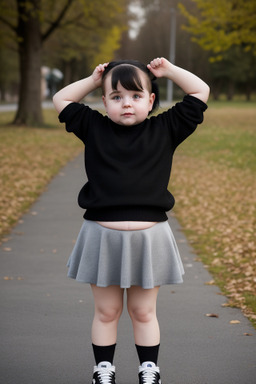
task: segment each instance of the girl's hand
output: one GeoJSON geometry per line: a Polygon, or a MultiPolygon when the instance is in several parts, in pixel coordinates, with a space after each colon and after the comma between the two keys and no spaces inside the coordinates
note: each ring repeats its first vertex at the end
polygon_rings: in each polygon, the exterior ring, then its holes
{"type": "Polygon", "coordinates": [[[92,78],[95,83],[96,87],[100,87],[101,85],[102,79],[102,75],[109,63],[105,63],[103,64],[99,64],[95,69],[92,74],[92,78]]]}
{"type": "Polygon", "coordinates": [[[147,66],[154,76],[158,78],[163,77],[173,81],[177,85],[183,90],[185,94],[191,95],[197,98],[206,103],[208,99],[210,90],[208,85],[202,80],[198,77],[192,73],[173,64],[164,58],[154,58],[147,66]]]}
{"type": "Polygon", "coordinates": [[[169,61],[162,57],[163,58],[156,58],[151,61],[147,66],[154,76],[158,78],[163,77],[168,77],[172,65],[169,61]]]}

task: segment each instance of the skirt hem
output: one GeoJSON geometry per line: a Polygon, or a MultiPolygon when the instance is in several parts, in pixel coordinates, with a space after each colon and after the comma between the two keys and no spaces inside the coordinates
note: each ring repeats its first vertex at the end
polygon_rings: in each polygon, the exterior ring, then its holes
{"type": "Polygon", "coordinates": [[[90,284],[98,286],[96,287],[105,288],[111,286],[120,286],[120,288],[124,289],[128,289],[132,287],[133,286],[139,286],[143,288],[144,289],[152,289],[155,287],[159,287],[167,285],[174,285],[183,284],[183,279],[178,281],[156,283],[155,282],[153,286],[145,285],[142,286],[142,285],[138,283],[122,284],[114,282],[108,283],[107,285],[93,282],[89,281],[86,281],[76,278],[76,276],[69,276],[68,274],[68,278],[69,278],[78,282],[78,283],[85,284],[90,284]]]}

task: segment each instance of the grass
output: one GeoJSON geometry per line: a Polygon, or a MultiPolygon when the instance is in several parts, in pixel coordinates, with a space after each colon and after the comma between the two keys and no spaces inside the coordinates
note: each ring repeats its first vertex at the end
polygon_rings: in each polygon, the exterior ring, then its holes
{"type": "Polygon", "coordinates": [[[214,276],[215,282],[229,299],[229,305],[241,308],[256,327],[256,244],[255,240],[256,208],[256,109],[254,103],[217,103],[211,102],[207,111],[204,123],[177,151],[174,162],[174,168],[169,187],[176,197],[176,205],[174,211],[182,225],[189,239],[200,258],[214,276]]]}
{"type": "Polygon", "coordinates": [[[255,130],[256,126],[255,121],[255,111],[256,105],[245,106],[239,103],[221,108],[213,104],[206,113],[204,128],[196,131],[195,135],[200,135],[200,140],[195,143],[196,145],[187,146],[187,153],[198,158],[203,158],[208,161],[212,161],[225,166],[234,167],[245,170],[250,169],[256,172],[255,151],[256,153],[255,130]],[[208,130],[208,120],[210,125],[208,130]]]}
{"type": "MultiPolygon", "coordinates": [[[[170,187],[176,198],[176,205],[174,211],[199,257],[208,268],[214,277],[215,282],[229,299],[229,305],[241,308],[246,316],[256,325],[256,246],[255,242],[256,162],[256,105],[252,103],[236,102],[211,102],[207,111],[204,122],[190,138],[178,148],[175,155],[170,187]]],[[[1,186],[0,209],[0,240],[4,238],[20,217],[42,192],[51,179],[67,161],[71,159],[83,149],[81,143],[72,135],[65,133],[64,126],[59,124],[55,110],[44,111],[46,123],[45,127],[39,128],[16,127],[8,125],[14,115],[10,112],[0,113],[0,178],[1,186]]]]}

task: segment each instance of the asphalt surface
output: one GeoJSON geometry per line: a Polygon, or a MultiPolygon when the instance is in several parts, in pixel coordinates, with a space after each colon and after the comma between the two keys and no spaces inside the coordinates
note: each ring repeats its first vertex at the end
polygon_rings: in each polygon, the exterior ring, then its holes
{"type": "MultiPolygon", "coordinates": [[[[0,384],[91,384],[92,371],[94,363],[91,349],[90,330],[93,313],[93,303],[90,287],[66,278],[66,263],[83,220],[82,211],[76,204],[77,195],[83,183],[83,159],[80,155],[61,170],[38,200],[23,217],[0,248],[1,272],[0,278],[1,322],[0,370],[0,384]]],[[[252,384],[256,382],[256,332],[240,310],[221,306],[226,300],[215,285],[206,285],[212,278],[200,262],[196,261],[196,256],[186,240],[176,219],[170,215],[169,221],[180,249],[186,273],[183,285],[163,286],[160,291],[158,303],[158,314],[161,330],[161,344],[159,362],[163,384],[252,384]],[[207,317],[206,314],[217,314],[219,317],[207,317]],[[236,324],[229,324],[234,320],[241,322],[236,324]]],[[[115,361],[118,384],[129,384],[137,382],[138,362],[134,345],[130,321],[126,309],[120,321],[115,361]]]]}
{"type": "MultiPolygon", "coordinates": [[[[5,104],[0,104],[0,112],[12,111],[16,111],[18,107],[18,104],[16,103],[3,103],[5,104]]],[[[52,101],[48,100],[46,100],[42,102],[42,107],[45,109],[50,109],[54,108],[52,101]]]]}

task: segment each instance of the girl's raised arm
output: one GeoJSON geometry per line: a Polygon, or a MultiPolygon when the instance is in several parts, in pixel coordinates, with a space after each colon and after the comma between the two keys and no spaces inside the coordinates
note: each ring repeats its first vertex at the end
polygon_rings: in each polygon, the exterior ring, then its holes
{"type": "Polygon", "coordinates": [[[185,93],[193,96],[197,98],[206,103],[208,99],[210,90],[209,86],[202,80],[198,77],[192,73],[186,70],[174,65],[164,58],[157,58],[153,60],[148,65],[148,69],[157,77],[163,77],[167,78],[171,80],[181,88],[185,93]]]}
{"type": "Polygon", "coordinates": [[[94,90],[101,86],[102,76],[106,66],[108,65],[106,62],[105,64],[101,64],[97,66],[91,75],[81,80],[75,82],[65,87],[56,93],[53,97],[53,102],[56,110],[59,113],[69,104],[73,102],[77,102],[81,101],[84,97],[94,90]]]}

